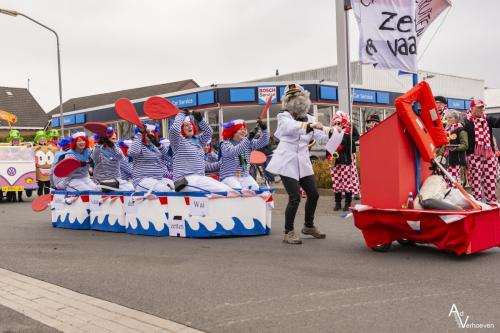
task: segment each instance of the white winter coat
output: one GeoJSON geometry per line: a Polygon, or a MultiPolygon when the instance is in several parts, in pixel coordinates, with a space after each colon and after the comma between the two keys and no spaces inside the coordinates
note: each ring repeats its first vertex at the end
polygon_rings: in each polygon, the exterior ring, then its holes
{"type": "Polygon", "coordinates": [[[308,145],[312,139],[316,140],[319,144],[325,144],[328,140],[328,135],[329,127],[322,130],[315,129],[307,134],[306,131],[307,123],[313,123],[315,118],[307,114],[308,122],[304,122],[296,121],[289,112],[285,111],[277,115],[278,127],[274,135],[280,140],[277,149],[273,152],[273,156],[266,169],[267,171],[271,173],[296,179],[297,180],[304,177],[309,176],[314,174],[311,162],[308,145]]]}

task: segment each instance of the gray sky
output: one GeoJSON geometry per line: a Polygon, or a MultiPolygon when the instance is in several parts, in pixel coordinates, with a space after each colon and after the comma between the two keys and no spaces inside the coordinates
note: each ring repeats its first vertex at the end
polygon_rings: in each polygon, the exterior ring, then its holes
{"type": "MultiPolygon", "coordinates": [[[[16,10],[34,18],[56,30],[60,34],[63,77],[63,100],[81,96],[192,78],[202,86],[217,83],[239,82],[273,75],[277,67],[281,74],[336,64],[335,0],[298,1],[294,0],[155,0],[0,0],[0,8],[16,10]]],[[[500,87],[500,0],[452,0],[453,6],[443,25],[419,63],[420,69],[485,79],[488,87],[500,87]]],[[[0,15],[0,86],[26,87],[29,77],[31,92],[47,112],[58,105],[57,67],[55,38],[50,32],[23,18],[0,15]]],[[[351,60],[357,60],[357,28],[351,13],[351,60]]],[[[426,32],[419,49],[425,48],[444,15],[426,32]]]]}

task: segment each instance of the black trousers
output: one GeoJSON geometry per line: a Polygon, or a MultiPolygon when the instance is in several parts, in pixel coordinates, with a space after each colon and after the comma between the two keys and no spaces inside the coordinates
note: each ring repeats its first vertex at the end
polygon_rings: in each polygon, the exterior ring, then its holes
{"type": "Polygon", "coordinates": [[[49,194],[50,190],[50,181],[37,181],[38,187],[37,192],[38,196],[40,196],[44,194],[49,194]]]}
{"type": "Polygon", "coordinates": [[[311,175],[306,177],[300,178],[299,181],[289,177],[281,176],[284,187],[289,196],[289,201],[286,208],[285,215],[285,232],[294,230],[294,220],[301,200],[300,187],[306,192],[307,196],[305,207],[305,227],[314,227],[314,216],[317,205],[317,202],[319,198],[315,176],[311,175]]]}

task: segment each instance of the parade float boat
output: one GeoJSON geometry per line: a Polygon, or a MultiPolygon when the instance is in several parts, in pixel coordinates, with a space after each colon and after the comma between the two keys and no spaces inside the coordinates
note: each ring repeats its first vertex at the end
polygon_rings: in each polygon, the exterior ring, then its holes
{"type": "Polygon", "coordinates": [[[271,229],[271,213],[274,206],[272,195],[273,189],[257,190],[255,196],[226,197],[225,193],[177,192],[153,193],[149,195],[143,192],[80,192],[54,191],[51,195],[50,207],[53,226],[57,228],[94,230],[127,233],[137,235],[202,238],[236,236],[253,236],[269,234],[271,229]]]}

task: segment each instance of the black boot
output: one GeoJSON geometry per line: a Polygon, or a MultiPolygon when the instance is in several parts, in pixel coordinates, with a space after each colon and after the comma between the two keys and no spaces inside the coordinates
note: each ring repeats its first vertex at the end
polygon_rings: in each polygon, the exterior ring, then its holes
{"type": "Polygon", "coordinates": [[[335,202],[334,211],[339,211],[341,209],[342,193],[340,192],[335,192],[335,202]]]}
{"type": "Polygon", "coordinates": [[[345,205],[343,209],[343,211],[348,211],[350,206],[351,206],[352,200],[352,193],[350,192],[346,192],[345,195],[345,205]]]}
{"type": "Polygon", "coordinates": [[[18,202],[23,202],[23,201],[22,197],[23,193],[24,192],[20,191],[18,193],[17,191],[18,198],[18,202]]]}

